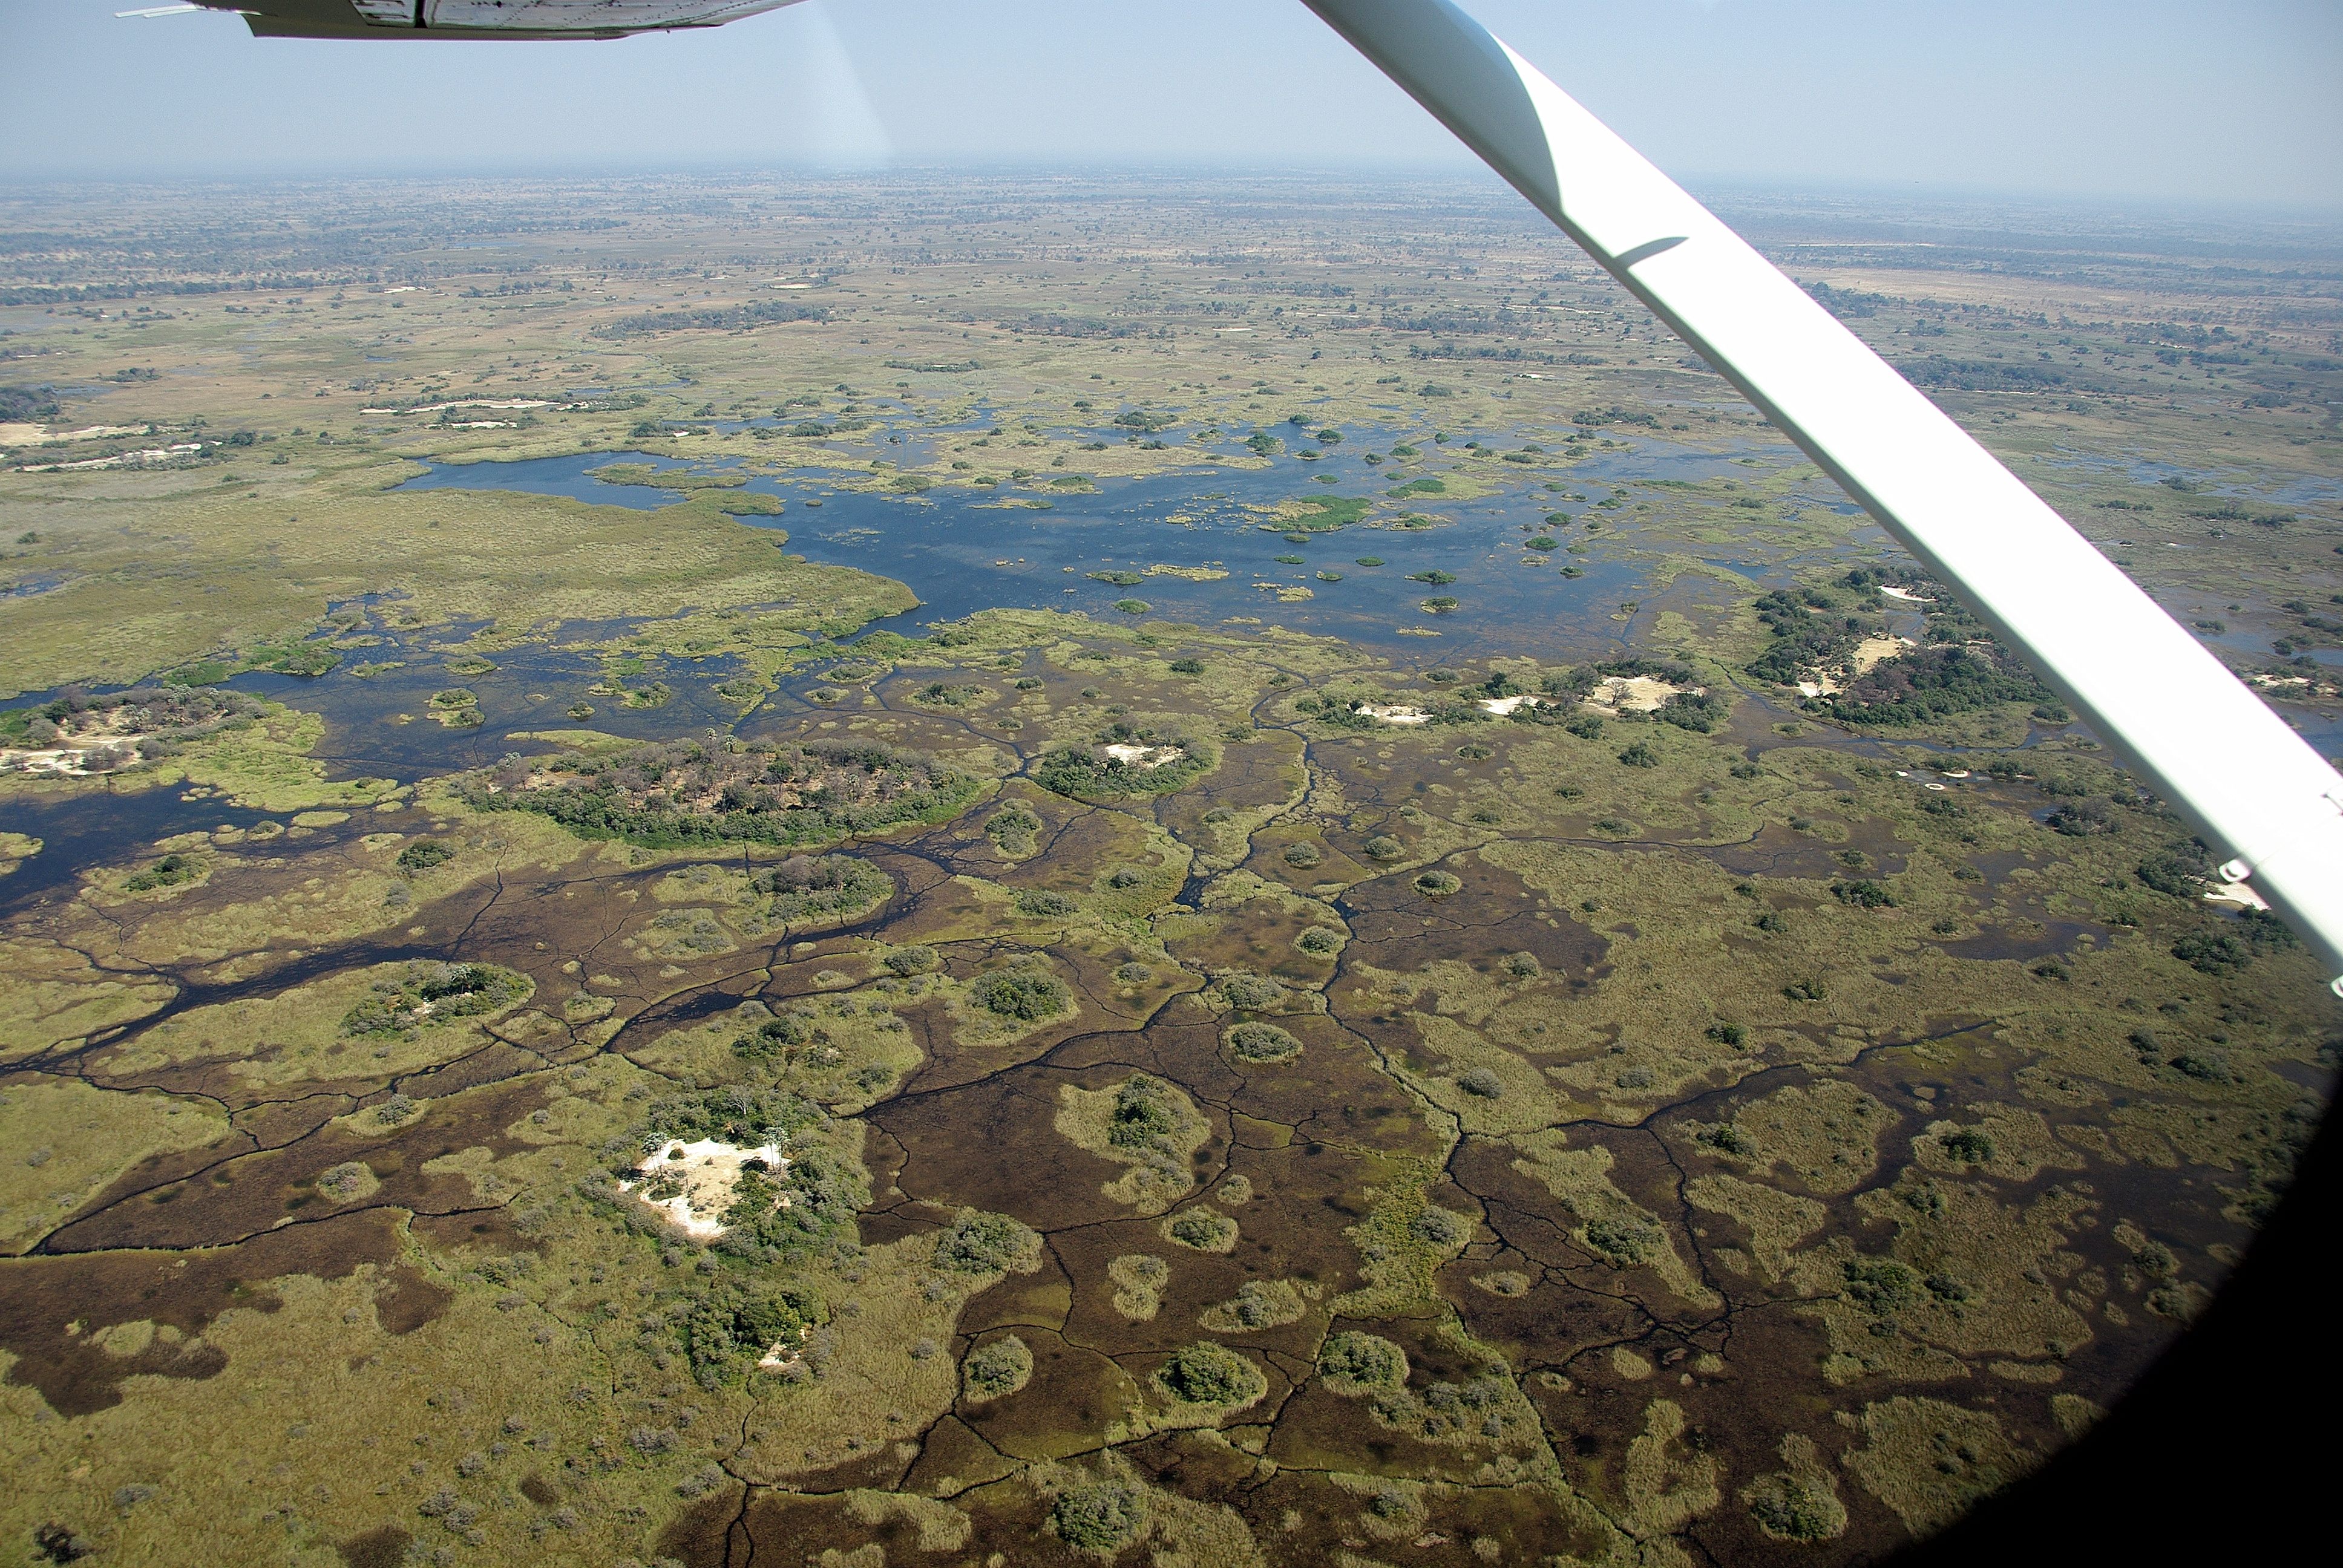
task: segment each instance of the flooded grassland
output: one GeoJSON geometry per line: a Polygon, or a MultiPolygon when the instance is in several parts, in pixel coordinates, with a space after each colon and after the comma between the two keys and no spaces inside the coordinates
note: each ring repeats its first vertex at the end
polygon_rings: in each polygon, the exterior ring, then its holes
{"type": "MultiPolygon", "coordinates": [[[[401,252],[429,288],[254,290],[236,313],[9,318],[23,339],[91,380],[136,342],[142,366],[240,365],[210,423],[262,434],[185,464],[0,476],[30,593],[0,608],[11,682],[0,804],[0,1353],[10,1537],[45,1553],[323,1563],[1180,1560],[1204,1563],[1862,1561],[1941,1525],[2087,1428],[2211,1297],[2323,1112],[2338,1023],[2311,957],[2239,896],[2029,675],[1704,377],[1673,364],[1527,231],[1484,214],[1377,252],[1403,300],[1228,212],[1277,288],[1233,295],[1222,265],[1175,288],[1051,258],[1055,207],[996,219],[1031,246],[1018,265],[901,256],[850,211],[813,243],[631,210],[585,265],[401,252]],[[752,241],[823,317],[702,302],[699,261],[752,241]],[[1442,290],[1483,313],[1418,321],[1442,290]]],[[[2284,712],[2323,734],[2318,626],[2332,581],[2334,443],[2289,407],[2210,402],[2181,488],[2116,463],[2147,396],[2069,371],[1978,418],[1998,439],[2102,454],[2062,470],[2136,538],[2172,532],[2148,585],[2304,641],[2255,655],[2284,712]]],[[[1885,314],[1984,336],[2025,321],[1934,275],[1889,285],[1852,250],[1832,276],[1885,314]]],[[[1307,223],[1361,244],[1358,216],[1330,205],[1307,223]]]]}

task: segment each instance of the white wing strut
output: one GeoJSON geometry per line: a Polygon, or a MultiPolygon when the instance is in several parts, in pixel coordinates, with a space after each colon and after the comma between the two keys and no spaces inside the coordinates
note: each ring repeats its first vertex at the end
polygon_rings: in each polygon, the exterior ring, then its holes
{"type": "Polygon", "coordinates": [[[1303,0],[1311,8],[1443,122],[1723,373],[1937,577],[1958,591],[2205,839],[2321,952],[2331,970],[2343,970],[2343,779],[2177,623],[1997,460],[1746,243],[1556,85],[1447,0],[1303,0]]]}

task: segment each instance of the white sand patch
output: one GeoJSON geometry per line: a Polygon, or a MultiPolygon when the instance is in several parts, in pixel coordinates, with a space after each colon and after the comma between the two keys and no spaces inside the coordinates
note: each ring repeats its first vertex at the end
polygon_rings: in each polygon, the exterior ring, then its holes
{"type": "Polygon", "coordinates": [[[1799,681],[1797,688],[1802,697],[1811,699],[1837,693],[1841,688],[1825,675],[1814,679],[1799,681]]]}
{"type": "Polygon", "coordinates": [[[2242,908],[2268,912],[2271,907],[2258,893],[2244,883],[2225,881],[2216,884],[2201,896],[2207,901],[2230,904],[2242,908]]]}
{"type": "Polygon", "coordinates": [[[1150,771],[1184,756],[1183,749],[1175,745],[1153,747],[1123,743],[1109,744],[1104,749],[1109,757],[1122,765],[1150,771]]]}
{"type": "Polygon", "coordinates": [[[1476,704],[1481,709],[1497,717],[1509,717],[1521,708],[1544,706],[1544,699],[1536,695],[1518,694],[1501,698],[1480,699],[1476,704]]]}
{"type": "Polygon", "coordinates": [[[196,454],[203,450],[203,443],[178,443],[169,447],[136,450],[106,457],[69,462],[20,466],[17,471],[28,473],[71,472],[126,467],[138,467],[154,462],[166,461],[196,454]]]}
{"type": "Polygon", "coordinates": [[[1404,726],[1416,726],[1429,724],[1431,715],[1421,708],[1395,705],[1362,704],[1352,709],[1384,723],[1404,726]]]}
{"type": "Polygon", "coordinates": [[[1682,687],[1648,676],[1610,677],[1595,687],[1585,699],[1588,706],[1613,712],[1624,711],[1653,712],[1663,707],[1672,697],[1682,694],[1704,695],[1704,688],[1682,687]]]}
{"type": "Polygon", "coordinates": [[[581,406],[574,404],[558,405],[548,400],[522,398],[489,399],[488,398],[455,400],[405,407],[364,407],[359,412],[364,416],[401,416],[468,408],[507,409],[522,410],[547,408],[573,409],[581,406]]]}
{"type": "Polygon", "coordinates": [[[0,774],[14,772],[49,776],[85,777],[128,767],[141,759],[140,746],[150,737],[129,728],[126,721],[130,709],[121,706],[99,715],[84,714],[79,720],[85,727],[65,744],[36,748],[0,748],[0,774]]]}
{"type": "Polygon", "coordinates": [[[1859,678],[1885,660],[1898,656],[1916,645],[1912,639],[1894,637],[1867,638],[1858,644],[1853,655],[1852,667],[1855,674],[1859,678]]]}
{"type": "Polygon", "coordinates": [[[77,440],[153,434],[152,426],[128,427],[96,426],[67,431],[52,431],[36,422],[0,423],[0,445],[58,444],[77,440]]]}
{"type": "Polygon", "coordinates": [[[647,1203],[662,1211],[672,1224],[696,1240],[708,1241],[721,1235],[725,1229],[719,1218],[730,1206],[743,1171],[753,1162],[775,1175],[788,1167],[777,1144],[745,1148],[712,1139],[697,1141],[671,1140],[645,1157],[638,1166],[638,1179],[618,1182],[620,1191],[639,1192],[647,1203]]]}
{"type": "Polygon", "coordinates": [[[1882,596],[1896,601],[1913,604],[1928,604],[1936,601],[1891,586],[1882,586],[1878,590],[1882,596]]]}
{"type": "MultiPolygon", "coordinates": [[[[94,750],[74,748],[53,749],[0,749],[0,773],[15,772],[46,776],[85,777],[92,772],[88,765],[94,750]]],[[[135,759],[135,754],[124,754],[115,766],[123,766],[135,759]]]]}

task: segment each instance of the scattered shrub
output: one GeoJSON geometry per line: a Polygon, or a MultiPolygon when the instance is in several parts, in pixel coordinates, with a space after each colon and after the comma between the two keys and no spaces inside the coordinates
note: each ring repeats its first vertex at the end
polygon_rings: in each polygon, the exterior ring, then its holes
{"type": "Polygon", "coordinates": [[[1286,1061],[1299,1055],[1303,1048],[1299,1040],[1284,1029],[1263,1022],[1249,1021],[1235,1025],[1223,1032],[1223,1043],[1232,1056],[1244,1062],[1264,1064],[1286,1061]]]}
{"type": "Polygon", "coordinates": [[[1199,1208],[1186,1211],[1169,1221],[1163,1230],[1166,1236],[1182,1245],[1201,1251],[1223,1252],[1232,1250],[1238,1230],[1235,1221],[1212,1210],[1199,1208]]]}
{"type": "Polygon", "coordinates": [[[444,863],[455,858],[456,851],[443,841],[430,839],[418,839],[404,847],[397,858],[397,865],[402,869],[412,872],[425,870],[444,863]]]}
{"type": "Polygon", "coordinates": [[[1457,1081],[1459,1087],[1467,1093],[1483,1099],[1498,1099],[1503,1094],[1503,1081],[1493,1070],[1484,1066],[1473,1068],[1460,1075],[1457,1081]]]}
{"type": "Polygon", "coordinates": [[[790,1050],[807,1044],[814,1039],[816,1031],[809,1019],[799,1013],[785,1012],[766,1021],[755,1030],[739,1037],[732,1042],[732,1050],[745,1060],[757,1060],[784,1056],[790,1050]]]}
{"type": "Polygon", "coordinates": [[[1267,1391],[1266,1379],[1248,1359],[1214,1342],[1197,1342],[1176,1351],[1154,1374],[1156,1382],[1176,1401],[1191,1404],[1239,1405],[1252,1402],[1267,1391]]]}
{"type": "Polygon", "coordinates": [[[968,1399],[971,1402],[996,1399],[1021,1389],[1030,1380],[1034,1364],[1031,1350],[1022,1340],[1012,1334],[974,1349],[963,1362],[963,1381],[968,1399]]]}
{"type": "Polygon", "coordinates": [[[938,1236],[933,1257],[937,1268],[965,1273],[978,1274],[1005,1271],[1021,1261],[1031,1257],[1040,1242],[1035,1231],[1008,1215],[968,1209],[938,1236]]]}
{"type": "Polygon", "coordinates": [[[1278,1005],[1284,999],[1285,990],[1280,982],[1268,977],[1240,971],[1222,976],[1217,983],[1222,995],[1228,1005],[1239,1010],[1260,1010],[1278,1005]]]}
{"type": "Polygon", "coordinates": [[[1995,1155],[1995,1146],[1988,1135],[1976,1128],[1963,1128],[1944,1135],[1938,1141],[1939,1148],[1948,1158],[1972,1164],[1989,1163],[1995,1155]]]}
{"type": "Polygon", "coordinates": [[[1058,1495],[1050,1513],[1050,1527],[1064,1543],[1077,1550],[1106,1554],[1117,1552],[1133,1538],[1145,1516],[1144,1495],[1136,1488],[1118,1483],[1106,1483],[1071,1489],[1058,1495]]]}
{"type": "Polygon", "coordinates": [[[1037,968],[1021,967],[992,971],[977,980],[971,993],[979,1006],[999,1017],[1030,1022],[1055,1017],[1071,1005],[1071,990],[1052,974],[1037,968]]]}
{"type": "Polygon", "coordinates": [[[1448,897],[1461,890],[1462,880],[1448,871],[1434,869],[1420,873],[1413,880],[1413,885],[1418,891],[1427,897],[1435,899],[1448,897]]]}
{"type": "Polygon", "coordinates": [[[1407,1381],[1409,1367],[1404,1351],[1396,1343],[1368,1332],[1346,1332],[1330,1336],[1322,1348],[1318,1363],[1321,1375],[1332,1392],[1347,1395],[1400,1389],[1407,1381]]]}

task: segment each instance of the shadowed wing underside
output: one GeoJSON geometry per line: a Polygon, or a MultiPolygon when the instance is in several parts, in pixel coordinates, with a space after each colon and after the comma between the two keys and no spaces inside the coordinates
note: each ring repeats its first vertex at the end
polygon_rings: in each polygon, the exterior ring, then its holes
{"type": "Polygon", "coordinates": [[[241,12],[255,35],[294,37],[383,37],[523,39],[613,38],[643,32],[713,26],[793,4],[798,0],[197,0],[207,8],[241,12]]]}

